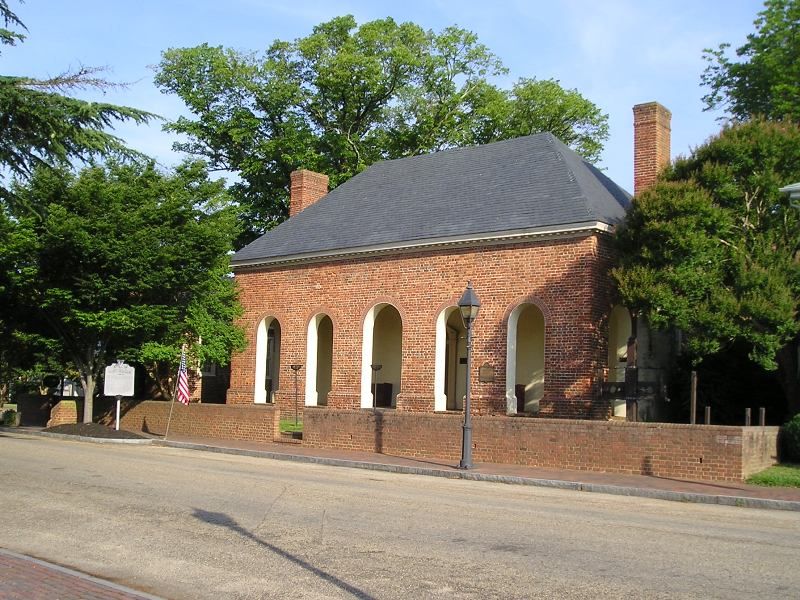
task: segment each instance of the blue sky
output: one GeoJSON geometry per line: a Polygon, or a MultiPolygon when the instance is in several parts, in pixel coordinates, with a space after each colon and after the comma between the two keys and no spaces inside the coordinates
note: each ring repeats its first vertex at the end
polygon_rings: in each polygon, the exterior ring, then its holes
{"type": "MultiPolygon", "coordinates": [[[[743,44],[763,3],[751,0],[646,0],[486,1],[406,0],[389,2],[360,0],[338,1],[294,0],[136,0],[28,0],[23,4],[9,0],[9,5],[29,28],[27,41],[17,48],[5,48],[0,56],[0,73],[45,77],[80,65],[107,66],[109,80],[132,83],[127,89],[107,92],[102,100],[138,107],[172,119],[182,113],[183,105],[177,97],[160,94],[153,84],[153,68],[165,48],[193,46],[205,42],[246,51],[262,51],[275,39],[291,40],[309,34],[314,25],[338,15],[353,14],[360,23],[388,16],[437,31],[454,24],[474,32],[510,69],[504,85],[521,77],[556,78],[567,88],[575,88],[609,115],[610,135],[600,165],[622,187],[632,191],[632,105],[657,100],[672,111],[672,155],[685,154],[719,130],[720,113],[703,112],[700,78],[703,69],[702,50],[728,41],[735,48],[743,44]]],[[[165,166],[175,165],[181,157],[171,151],[173,136],[162,132],[160,122],[146,126],[121,126],[116,130],[130,145],[157,158],[165,166]]],[[[97,99],[93,94],[78,94],[85,99],[97,99]]]]}

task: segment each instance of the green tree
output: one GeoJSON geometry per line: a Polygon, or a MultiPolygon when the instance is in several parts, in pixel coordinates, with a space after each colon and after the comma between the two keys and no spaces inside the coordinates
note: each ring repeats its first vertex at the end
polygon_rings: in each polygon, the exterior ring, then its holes
{"type": "MultiPolygon", "coordinates": [[[[37,165],[66,166],[73,159],[87,160],[95,156],[112,154],[135,155],[120,139],[107,131],[115,122],[128,121],[144,123],[155,117],[150,113],[132,108],[104,103],[88,102],[69,96],[73,92],[88,89],[107,89],[115,85],[99,77],[101,69],[82,67],[76,71],[66,72],[47,80],[15,75],[0,75],[0,163],[16,176],[28,177],[37,165]]],[[[0,45],[13,46],[26,38],[19,30],[25,30],[24,24],[9,8],[6,0],[0,0],[0,17],[5,25],[0,31],[0,45]]],[[[8,189],[0,188],[6,194],[8,189]]],[[[3,176],[0,170],[0,183],[3,176]]]]}
{"type": "Polygon", "coordinates": [[[232,350],[242,347],[244,335],[231,323],[239,310],[233,280],[228,276],[230,247],[237,232],[235,213],[229,204],[222,182],[211,182],[200,163],[182,165],[173,175],[163,175],[149,163],[87,168],[75,176],[66,170],[36,169],[26,185],[17,184],[13,197],[19,201],[9,204],[26,239],[35,240],[22,262],[34,270],[21,293],[38,311],[36,316],[69,362],[78,370],[86,396],[83,422],[92,422],[93,397],[99,375],[111,358],[128,357],[142,361],[156,378],[165,371],[160,363],[177,364],[181,343],[188,343],[195,358],[225,364],[232,350]]]}
{"type": "Polygon", "coordinates": [[[358,25],[350,15],[319,24],[309,36],[291,42],[275,41],[262,57],[206,45],[165,51],[155,79],[162,92],[178,94],[192,114],[167,125],[167,130],[185,135],[188,141],[176,143],[175,148],[206,160],[211,168],[236,172],[240,179],[233,189],[247,228],[243,242],[282,221],[287,216],[289,173],[298,168],[309,168],[328,174],[334,187],[378,160],[414,155],[457,146],[494,141],[549,130],[591,160],[597,160],[608,133],[607,116],[575,91],[563,90],[556,81],[521,80],[509,91],[493,86],[491,78],[506,72],[499,60],[469,32],[452,26],[436,34],[411,23],[399,24],[389,18],[358,25]]]}
{"type": "Polygon", "coordinates": [[[32,346],[19,330],[19,324],[27,319],[31,311],[30,307],[20,292],[31,279],[35,272],[29,260],[34,244],[34,239],[28,228],[23,227],[7,213],[4,206],[0,202],[0,305],[2,309],[0,313],[0,404],[9,398],[9,383],[17,378],[25,367],[31,362],[29,352],[32,346]]]}
{"type": "Polygon", "coordinates": [[[703,57],[709,62],[702,76],[702,84],[711,89],[703,99],[706,104],[706,110],[724,108],[734,119],[745,120],[756,114],[776,121],[785,118],[800,122],[800,0],[766,0],[764,9],[755,20],[756,32],[747,36],[747,42],[735,51],[738,60],[732,60],[729,56],[730,43],[721,44],[716,50],[706,49],[703,57]]]}
{"type": "Polygon", "coordinates": [[[797,309],[800,304],[800,214],[777,189],[800,178],[800,127],[790,122],[769,122],[756,119],[744,124],[724,128],[720,134],[668,169],[658,184],[637,197],[618,235],[621,263],[613,272],[623,301],[632,308],[642,312],[655,327],[677,326],[685,335],[685,350],[694,363],[737,344],[747,347],[751,359],[765,369],[778,370],[789,408],[797,412],[800,402],[796,370],[796,339],[800,326],[797,309]]]}

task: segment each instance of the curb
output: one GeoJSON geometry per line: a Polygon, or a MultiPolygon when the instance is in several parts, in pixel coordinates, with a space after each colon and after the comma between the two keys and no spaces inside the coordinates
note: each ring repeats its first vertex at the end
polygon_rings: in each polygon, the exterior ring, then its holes
{"type": "Polygon", "coordinates": [[[637,497],[677,502],[720,505],[737,507],[776,510],[800,511],[800,501],[794,501],[735,496],[714,495],[689,492],[681,492],[568,481],[487,474],[466,471],[437,469],[331,458],[212,446],[194,443],[153,440],[153,445],[219,453],[349,468],[354,468],[403,474],[409,474],[467,480],[551,488],[575,491],[637,497]]]}
{"type": "Polygon", "coordinates": [[[27,434],[66,440],[83,442],[101,444],[120,444],[143,445],[152,445],[155,440],[147,438],[137,439],[115,438],[101,438],[55,433],[54,432],[24,432],[27,434]]]}
{"type": "MultiPolygon", "coordinates": [[[[485,474],[472,471],[451,470],[399,465],[304,455],[206,445],[188,442],[167,441],[153,438],[137,439],[94,438],[65,434],[26,431],[25,434],[90,443],[109,444],[151,445],[226,454],[338,467],[363,469],[401,474],[407,474],[528,486],[636,497],[677,502],[729,506],[736,507],[800,512],[800,501],[782,500],[741,496],[716,495],[693,492],[682,492],[560,480],[530,478],[518,476],[485,474]]],[[[0,431],[14,431],[14,428],[0,428],[0,431]]]]}

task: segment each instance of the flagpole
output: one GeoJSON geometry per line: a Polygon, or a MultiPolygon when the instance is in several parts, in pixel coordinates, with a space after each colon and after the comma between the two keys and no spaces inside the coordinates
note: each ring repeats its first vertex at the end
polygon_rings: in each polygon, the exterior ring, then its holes
{"type": "Polygon", "coordinates": [[[170,403],[170,408],[166,430],[164,437],[164,441],[167,441],[168,436],[169,432],[172,415],[175,401],[174,395],[175,395],[173,390],[173,397],[170,403]]]}
{"type": "MultiPolygon", "coordinates": [[[[167,441],[173,412],[174,406],[176,400],[175,398],[177,390],[178,382],[179,377],[176,378],[175,386],[173,389],[173,396],[170,404],[170,408],[166,430],[164,437],[164,441],[167,441]]],[[[186,347],[186,344],[183,344],[181,352],[181,360],[183,360],[184,355],[186,347]]]]}

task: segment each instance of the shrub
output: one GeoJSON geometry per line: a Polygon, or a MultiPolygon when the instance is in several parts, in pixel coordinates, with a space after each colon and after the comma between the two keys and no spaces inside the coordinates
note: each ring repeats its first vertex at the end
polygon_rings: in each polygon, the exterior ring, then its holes
{"type": "Polygon", "coordinates": [[[0,419],[0,425],[10,427],[18,426],[18,422],[17,411],[10,409],[2,412],[0,419]]]}
{"type": "Polygon", "coordinates": [[[800,412],[789,421],[782,427],[783,449],[785,454],[784,461],[800,462],[800,412]]]}

